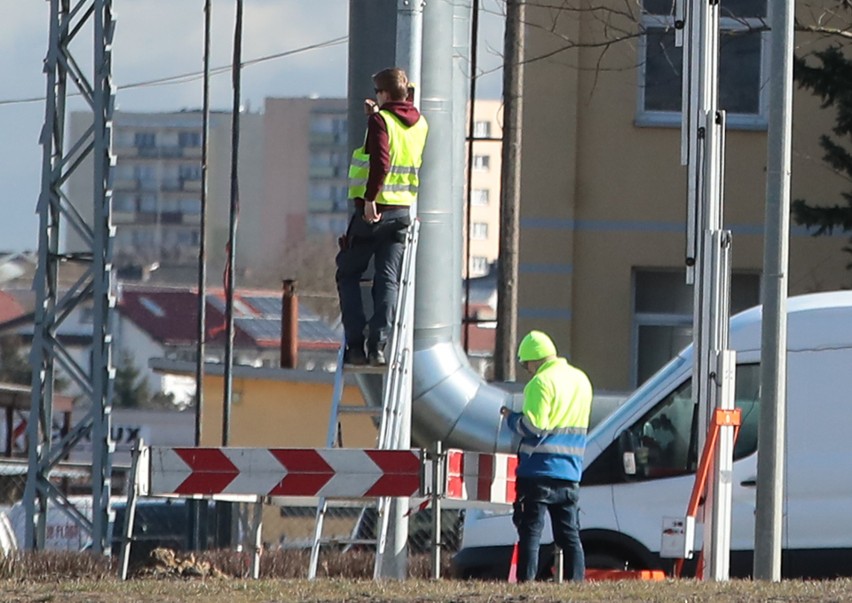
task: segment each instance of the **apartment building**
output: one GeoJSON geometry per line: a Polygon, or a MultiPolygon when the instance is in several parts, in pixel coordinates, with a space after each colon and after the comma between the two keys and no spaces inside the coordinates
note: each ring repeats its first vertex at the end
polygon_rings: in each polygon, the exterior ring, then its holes
{"type": "MultiPolygon", "coordinates": [[[[191,283],[195,278],[201,240],[202,142],[202,114],[197,111],[166,113],[132,113],[119,111],[114,114],[113,147],[116,162],[113,173],[112,221],[116,231],[113,243],[113,260],[120,273],[130,278],[148,278],[155,274],[159,280],[191,283]]],[[[207,203],[208,258],[210,267],[223,266],[229,231],[231,142],[231,117],[230,113],[214,112],[210,117],[209,173],[207,203]]],[[[262,202],[262,148],[255,143],[262,132],[261,114],[243,113],[240,119],[241,134],[240,157],[240,222],[244,231],[254,229],[256,209],[262,202]]],[[[68,193],[81,215],[90,222],[93,214],[91,170],[88,157],[82,167],[74,172],[68,182],[68,193]]],[[[72,112],[68,132],[75,141],[91,124],[91,113],[72,112]]],[[[255,247],[238,237],[237,256],[238,266],[253,266],[255,247]]],[[[87,249],[81,234],[70,228],[66,233],[65,250],[73,252],[87,249]]]]}
{"type": "MultiPolygon", "coordinates": [[[[239,276],[254,286],[268,285],[280,276],[287,263],[300,260],[307,244],[319,244],[321,250],[332,249],[333,241],[346,229],[350,208],[347,177],[351,150],[347,141],[347,99],[331,98],[267,98],[262,113],[246,112],[240,115],[239,194],[236,262],[239,276]]],[[[113,222],[116,232],[112,250],[115,264],[124,278],[186,284],[195,282],[200,244],[201,201],[202,115],[199,111],[160,113],[118,112],[114,114],[113,147],[116,163],[113,173],[113,222]]],[[[499,206],[500,143],[487,139],[500,137],[500,104],[496,101],[477,101],[475,137],[486,139],[474,143],[470,258],[471,276],[484,275],[497,255],[499,206]]],[[[213,111],[210,119],[207,210],[207,244],[208,272],[212,282],[218,282],[225,263],[229,228],[231,191],[231,114],[213,111]]],[[[82,215],[91,221],[93,188],[87,161],[69,179],[68,194],[82,215]]],[[[90,126],[91,114],[77,111],[71,114],[69,133],[74,140],[90,126]]],[[[86,250],[82,234],[69,228],[64,247],[69,251],[86,250]]]]}
{"type": "Polygon", "coordinates": [[[499,251],[499,231],[501,175],[502,102],[497,100],[476,100],[474,104],[474,115],[473,144],[469,201],[470,218],[464,224],[470,224],[469,236],[465,237],[468,261],[467,276],[478,277],[488,273],[490,265],[496,261],[499,251]]]}
{"type": "Polygon", "coordinates": [[[348,212],[348,166],[351,152],[347,143],[347,99],[329,98],[266,98],[264,113],[264,134],[265,199],[258,233],[259,239],[272,248],[269,253],[279,258],[302,245],[310,238],[335,238],[346,231],[348,212]]]}

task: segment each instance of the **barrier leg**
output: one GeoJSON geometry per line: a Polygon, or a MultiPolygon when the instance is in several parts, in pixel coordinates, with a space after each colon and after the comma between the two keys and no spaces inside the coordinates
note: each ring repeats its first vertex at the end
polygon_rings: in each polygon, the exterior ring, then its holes
{"type": "Polygon", "coordinates": [[[561,584],[564,580],[564,554],[562,549],[554,543],[554,559],[555,581],[561,584]]]}
{"type": "Polygon", "coordinates": [[[436,580],[441,578],[441,551],[443,544],[442,538],[441,485],[443,482],[443,474],[442,470],[444,457],[441,442],[436,442],[434,454],[432,460],[432,539],[431,550],[432,558],[431,562],[432,566],[432,578],[436,580]]]}
{"type": "Polygon", "coordinates": [[[252,522],[251,526],[252,530],[253,557],[252,562],[252,575],[253,579],[258,579],[260,572],[260,565],[262,550],[262,521],[263,501],[262,497],[258,497],[257,502],[254,504],[252,522]]]}
{"type": "Polygon", "coordinates": [[[129,476],[131,481],[128,487],[128,495],[125,510],[122,545],[120,555],[120,577],[122,581],[126,580],[128,576],[130,550],[135,519],[136,504],[139,490],[138,483],[139,459],[144,442],[140,439],[133,451],[131,469],[129,476]]]}

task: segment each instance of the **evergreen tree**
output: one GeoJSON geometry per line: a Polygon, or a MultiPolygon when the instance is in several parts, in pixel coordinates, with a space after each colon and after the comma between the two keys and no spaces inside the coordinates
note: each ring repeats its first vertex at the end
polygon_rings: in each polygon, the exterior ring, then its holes
{"type": "Polygon", "coordinates": [[[22,343],[20,337],[13,335],[3,335],[0,339],[0,381],[22,385],[31,385],[32,373],[28,360],[21,352],[22,343]]]}
{"type": "Polygon", "coordinates": [[[117,407],[139,407],[144,405],[149,401],[150,395],[147,384],[144,377],[140,376],[140,372],[135,366],[129,353],[125,351],[121,357],[121,361],[115,372],[113,404],[117,407]]]}
{"type": "MultiPolygon", "coordinates": [[[[837,114],[835,126],[832,130],[836,138],[826,135],[820,136],[820,145],[825,152],[823,159],[834,170],[852,180],[852,156],[843,143],[852,141],[852,61],[845,57],[839,46],[833,46],[813,54],[820,64],[812,65],[802,58],[795,58],[794,76],[800,87],[811,91],[822,99],[823,108],[835,107],[837,114]]],[[[841,195],[845,203],[830,205],[822,203],[815,205],[803,199],[796,199],[792,205],[792,217],[799,224],[815,228],[815,235],[831,234],[836,227],[845,232],[852,232],[852,190],[841,195]]],[[[845,252],[852,253],[852,243],[842,248],[845,252]]],[[[846,267],[852,269],[852,261],[846,267]]]]}

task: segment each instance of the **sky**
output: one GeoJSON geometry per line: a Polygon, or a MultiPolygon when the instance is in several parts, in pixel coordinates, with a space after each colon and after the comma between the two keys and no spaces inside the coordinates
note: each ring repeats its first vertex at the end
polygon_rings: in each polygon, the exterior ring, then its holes
{"type": "MultiPolygon", "coordinates": [[[[49,2],[42,0],[0,0],[0,109],[0,205],[4,209],[0,221],[0,252],[38,249],[36,203],[40,190],[42,153],[38,138],[44,122],[46,79],[42,69],[48,43],[49,2]]],[[[335,40],[333,45],[260,62],[244,68],[241,76],[242,104],[255,111],[262,108],[265,97],[317,96],[346,96],[347,52],[346,36],[349,0],[244,0],[242,57],[244,62],[335,40]]],[[[117,88],[116,109],[128,111],[171,111],[201,107],[201,76],[175,85],[137,85],[165,78],[202,71],[203,0],[114,0],[116,29],[113,47],[113,80],[117,88]]],[[[482,0],[480,31],[478,97],[500,98],[503,0],[482,0]]],[[[235,9],[235,0],[211,0],[211,68],[230,65],[235,9]]],[[[211,78],[211,109],[229,109],[233,103],[229,71],[211,78]]],[[[92,36],[90,30],[82,32],[71,51],[89,77],[92,36]]],[[[86,109],[79,98],[69,98],[67,112],[86,109]]]]}

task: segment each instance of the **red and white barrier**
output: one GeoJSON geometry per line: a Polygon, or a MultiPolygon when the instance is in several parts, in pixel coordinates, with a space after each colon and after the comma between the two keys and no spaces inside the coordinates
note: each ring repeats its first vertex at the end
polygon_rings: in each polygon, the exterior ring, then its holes
{"type": "Polygon", "coordinates": [[[494,454],[449,450],[447,454],[447,481],[446,494],[447,498],[496,503],[512,503],[515,499],[515,477],[517,465],[517,456],[499,453],[494,454]]]}
{"type": "MultiPolygon", "coordinates": [[[[427,453],[417,450],[245,448],[154,448],[144,450],[146,484],[142,489],[146,495],[210,496],[258,496],[354,498],[431,496],[432,461],[425,459],[427,453]]],[[[447,450],[445,481],[440,487],[447,499],[480,503],[508,504],[515,500],[515,474],[518,459],[513,455],[447,450]]]]}
{"type": "Polygon", "coordinates": [[[417,496],[421,494],[422,465],[420,452],[415,450],[231,448],[150,448],[149,495],[175,494],[187,496],[198,495],[317,496],[347,498],[363,498],[387,496],[398,497],[417,496]]]}

